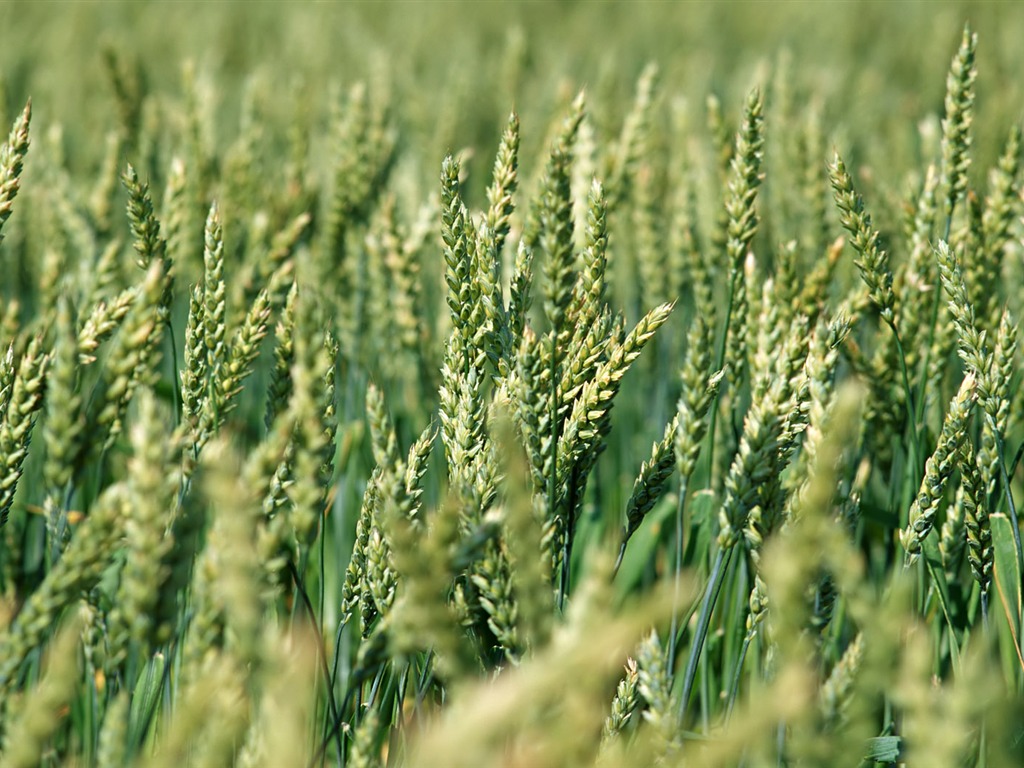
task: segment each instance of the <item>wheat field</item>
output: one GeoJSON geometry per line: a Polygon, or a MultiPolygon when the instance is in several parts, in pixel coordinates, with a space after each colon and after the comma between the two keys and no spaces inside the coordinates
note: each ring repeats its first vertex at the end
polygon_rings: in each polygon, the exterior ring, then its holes
{"type": "Polygon", "coordinates": [[[127,3],[0,5],[0,122],[11,127],[0,155],[0,766],[532,767],[1024,766],[1024,559],[1016,502],[1024,497],[1024,398],[1018,318],[1024,316],[1023,53],[1024,10],[1002,3],[127,3]]]}

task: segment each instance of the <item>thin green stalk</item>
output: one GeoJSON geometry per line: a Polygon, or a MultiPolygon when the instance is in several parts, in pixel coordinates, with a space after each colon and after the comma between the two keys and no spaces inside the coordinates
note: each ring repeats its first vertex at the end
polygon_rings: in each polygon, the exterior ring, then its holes
{"type": "Polygon", "coordinates": [[[915,472],[915,477],[919,477],[922,469],[919,465],[922,459],[922,454],[919,439],[916,420],[916,411],[913,393],[909,380],[904,351],[900,335],[894,322],[889,324],[895,339],[900,363],[900,368],[905,392],[907,412],[911,437],[913,454],[911,463],[915,472]]]}
{"type": "MultiPolygon", "coordinates": [[[[578,474],[577,467],[574,467],[569,479],[569,495],[566,506],[567,512],[567,518],[566,539],[563,551],[563,566],[561,573],[560,594],[563,600],[567,595],[570,589],[570,583],[571,571],[570,567],[576,523],[575,509],[577,504],[578,482],[578,474]]],[[[624,553],[624,547],[619,554],[619,563],[624,553]]]]}
{"type": "Polygon", "coordinates": [[[726,702],[726,710],[724,720],[724,724],[728,725],[738,695],[738,691],[744,663],[751,643],[756,635],[756,631],[752,630],[745,635],[732,680],[726,702]]]}
{"type": "Polygon", "coordinates": [[[681,481],[675,516],[676,527],[673,576],[674,580],[673,595],[673,608],[668,648],[668,666],[670,682],[674,674],[674,662],[676,651],[677,637],[679,622],[679,602],[684,544],[685,506],[688,487],[687,478],[683,477],[681,481]]]}
{"type": "Polygon", "coordinates": [[[1022,442],[1016,453],[1008,471],[1008,475],[1013,478],[1024,456],[1024,442],[1022,442]]]}
{"type": "Polygon", "coordinates": [[[1003,437],[992,423],[993,431],[996,437],[997,449],[1001,482],[1002,482],[1015,543],[1017,562],[1024,567],[1024,557],[1016,507],[1013,497],[1009,477],[1007,473],[1005,459],[1005,442],[1003,437]]]}
{"type": "Polygon", "coordinates": [[[686,668],[679,706],[678,721],[679,729],[683,726],[690,697],[696,677],[697,665],[700,658],[714,608],[722,586],[724,572],[728,566],[734,546],[726,549],[719,549],[715,559],[706,589],[686,668]]]}
{"type": "MultiPolygon", "coordinates": [[[[317,653],[325,683],[328,687],[327,694],[327,700],[329,712],[332,722],[340,719],[339,712],[331,685],[332,679],[326,656],[326,648],[316,615],[311,601],[301,579],[300,575],[293,562],[289,562],[288,567],[296,588],[307,611],[317,644],[317,653]]],[[[340,731],[335,731],[339,755],[342,749],[340,738],[340,731]]]]}
{"type": "MultiPolygon", "coordinates": [[[[932,563],[927,556],[922,556],[922,560],[933,582],[932,591],[936,594],[946,622],[949,635],[949,639],[951,654],[954,662],[958,662],[960,656],[959,645],[957,641],[954,626],[949,608],[942,590],[938,587],[940,574],[935,569],[932,563]]],[[[905,570],[910,566],[906,563],[903,570],[905,570]]]]}
{"type": "Polygon", "coordinates": [[[412,669],[412,661],[409,660],[404,663],[403,669],[399,677],[396,690],[396,710],[394,714],[394,720],[397,724],[397,729],[404,740],[406,739],[405,728],[406,724],[401,711],[406,695],[410,673],[412,669]]]}
{"type": "MultiPolygon", "coordinates": [[[[182,396],[178,364],[175,334],[172,323],[168,321],[167,326],[169,334],[169,341],[171,348],[172,382],[174,397],[174,402],[179,405],[182,401],[182,396]]],[[[175,427],[180,426],[181,412],[181,407],[174,407],[173,411],[175,427]]]]}

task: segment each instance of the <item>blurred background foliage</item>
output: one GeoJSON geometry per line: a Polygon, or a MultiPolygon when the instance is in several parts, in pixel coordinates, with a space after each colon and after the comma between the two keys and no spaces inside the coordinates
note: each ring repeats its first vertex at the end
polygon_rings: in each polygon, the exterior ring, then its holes
{"type": "MultiPolygon", "coordinates": [[[[407,144],[419,147],[431,177],[444,150],[492,145],[510,108],[519,110],[525,127],[545,125],[554,105],[584,87],[599,127],[614,132],[619,102],[631,99],[634,84],[647,61],[658,62],[667,96],[700,103],[712,92],[737,111],[747,90],[782,65],[795,98],[821,100],[826,125],[841,124],[865,162],[906,167],[919,164],[916,125],[927,114],[940,114],[945,84],[936,74],[944,65],[966,19],[979,34],[978,143],[977,169],[987,167],[999,147],[1004,126],[1019,116],[1022,91],[1019,36],[1024,20],[1024,6],[1008,2],[755,2],[334,2],[3,3],[0,18],[10,42],[0,50],[6,114],[12,116],[31,94],[39,121],[75,127],[66,136],[70,160],[79,164],[97,160],[90,143],[102,140],[114,102],[103,53],[111,49],[142,72],[149,89],[159,94],[181,94],[182,63],[189,60],[207,82],[216,84],[212,141],[218,146],[234,134],[247,89],[255,79],[266,84],[262,110],[286,120],[299,105],[326,104],[330,88],[364,79],[388,93],[407,144]]],[[[540,146],[543,136],[526,129],[523,140],[540,146]]]]}

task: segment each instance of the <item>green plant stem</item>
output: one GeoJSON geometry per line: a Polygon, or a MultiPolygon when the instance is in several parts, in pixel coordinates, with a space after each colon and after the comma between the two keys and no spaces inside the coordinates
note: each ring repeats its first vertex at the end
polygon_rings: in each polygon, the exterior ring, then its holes
{"type": "Polygon", "coordinates": [[[697,665],[700,658],[714,608],[722,586],[723,576],[730,560],[734,546],[726,549],[719,549],[715,559],[705,592],[684,677],[682,692],[679,703],[678,726],[682,728],[696,675],[697,665]]]}
{"type": "MultiPolygon", "coordinates": [[[[942,591],[938,586],[939,582],[939,575],[926,555],[922,552],[920,556],[933,582],[932,590],[937,596],[947,625],[951,650],[951,654],[954,659],[960,659],[959,646],[956,638],[954,626],[949,608],[942,591]]],[[[903,569],[906,570],[909,566],[908,562],[903,569]]]]}
{"type": "MultiPolygon", "coordinates": [[[[576,510],[578,495],[578,467],[574,465],[569,482],[569,494],[566,505],[566,534],[563,549],[563,565],[560,576],[560,598],[559,609],[563,607],[562,603],[569,593],[571,580],[571,568],[570,568],[576,524],[576,510]]],[[[624,553],[625,547],[625,541],[620,549],[619,560],[616,565],[616,571],[624,553]]]]}
{"type": "MultiPolygon", "coordinates": [[[[713,370],[719,371],[723,369],[728,337],[730,330],[735,294],[736,281],[743,278],[734,267],[731,273],[726,312],[722,334],[716,354],[716,362],[713,370]]],[[[708,445],[706,450],[707,458],[707,487],[712,488],[714,484],[714,456],[717,416],[719,399],[724,386],[718,389],[710,405],[710,415],[707,439],[708,445]]]]}
{"type": "Polygon", "coordinates": [[[1022,442],[1016,453],[1008,471],[1008,475],[1012,478],[1015,475],[1020,463],[1024,457],[1024,442],[1022,442]]]}
{"type": "Polygon", "coordinates": [[[900,361],[900,367],[906,400],[906,406],[912,445],[913,454],[911,463],[915,472],[915,477],[919,476],[923,469],[920,465],[922,461],[922,454],[919,441],[913,392],[910,383],[906,363],[905,355],[900,335],[894,321],[888,324],[894,336],[900,361]]]}
{"type": "Polygon", "coordinates": [[[749,647],[756,635],[756,630],[751,630],[745,635],[728,694],[724,719],[724,723],[728,724],[737,698],[742,670],[749,647]]]}
{"type": "MultiPolygon", "coordinates": [[[[293,562],[289,561],[288,567],[296,588],[307,611],[317,644],[317,654],[325,684],[328,688],[327,693],[327,700],[330,716],[333,721],[339,721],[340,717],[332,686],[332,676],[326,658],[326,648],[316,615],[313,608],[312,603],[303,585],[300,575],[293,562]]],[[[340,728],[335,733],[339,754],[342,749],[340,737],[340,728]]]]}
{"type": "Polygon", "coordinates": [[[174,402],[178,406],[172,409],[175,422],[175,427],[179,426],[181,421],[181,409],[182,399],[180,378],[178,366],[176,339],[172,323],[168,320],[167,327],[169,334],[169,341],[171,348],[172,378],[172,383],[174,395],[174,402]]]}
{"type": "MultiPolygon", "coordinates": [[[[928,380],[928,372],[941,303],[942,288],[941,281],[937,279],[935,284],[932,288],[934,294],[927,343],[921,369],[922,373],[920,385],[920,393],[917,399],[917,415],[914,423],[922,422],[928,380]]],[[[948,242],[952,223],[952,210],[950,210],[945,220],[943,240],[948,242]]]]}
{"type": "Polygon", "coordinates": [[[923,423],[925,402],[927,398],[928,371],[930,366],[931,354],[938,322],[938,316],[941,303],[941,297],[942,287],[940,283],[933,286],[933,301],[928,336],[928,341],[925,347],[925,353],[921,369],[922,373],[920,381],[919,394],[916,400],[916,412],[915,424],[923,423]]]}
{"type": "Polygon", "coordinates": [[[675,657],[679,622],[679,600],[684,544],[685,507],[688,482],[684,476],[680,481],[679,497],[677,503],[675,515],[676,528],[675,533],[675,545],[673,569],[674,586],[673,591],[673,606],[667,658],[669,662],[667,666],[670,683],[674,675],[674,661],[675,657]]]}
{"type": "Polygon", "coordinates": [[[1014,537],[1017,561],[1024,567],[1024,551],[1022,551],[1022,544],[1016,507],[1013,497],[1009,477],[1007,473],[1005,459],[1005,441],[993,422],[991,425],[996,439],[997,451],[1001,481],[1003,486],[1014,537]]]}

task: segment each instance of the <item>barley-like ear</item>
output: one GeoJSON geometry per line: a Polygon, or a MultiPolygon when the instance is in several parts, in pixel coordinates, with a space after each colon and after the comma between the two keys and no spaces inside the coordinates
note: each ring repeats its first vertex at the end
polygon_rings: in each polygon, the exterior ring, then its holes
{"type": "Polygon", "coordinates": [[[215,651],[210,653],[204,673],[195,679],[183,682],[178,693],[179,706],[175,708],[174,715],[164,729],[159,748],[138,761],[139,768],[173,768],[190,763],[195,755],[201,755],[207,765],[225,765],[232,762],[234,754],[248,727],[252,703],[246,687],[246,670],[242,663],[230,653],[215,651]]]}
{"type": "Polygon", "coordinates": [[[393,514],[397,505],[394,498],[398,485],[396,473],[382,470],[372,491],[373,495],[368,504],[372,522],[366,534],[365,545],[362,550],[364,571],[360,586],[360,625],[363,638],[369,638],[374,630],[385,628],[395,599],[398,582],[398,574],[394,564],[392,548],[385,534],[384,521],[389,513],[393,514]]]}
{"type": "Polygon", "coordinates": [[[928,336],[935,298],[931,287],[935,285],[937,272],[931,241],[937,218],[937,199],[938,175],[935,165],[929,165],[915,203],[913,217],[908,226],[908,245],[910,252],[901,277],[899,317],[899,326],[904,347],[905,359],[908,372],[915,371],[925,349],[923,342],[928,336]]]}
{"type": "Polygon", "coordinates": [[[144,391],[139,396],[139,418],[130,433],[133,454],[129,464],[129,490],[131,501],[131,513],[125,523],[126,560],[115,605],[110,618],[111,635],[116,627],[126,633],[116,650],[128,652],[128,642],[141,659],[147,657],[149,650],[156,642],[156,608],[170,571],[165,562],[175,543],[167,532],[174,512],[174,500],[180,484],[176,465],[181,449],[166,437],[167,429],[152,392],[144,391]]]}
{"type": "Polygon", "coordinates": [[[184,423],[192,423],[197,419],[205,404],[208,392],[208,358],[206,346],[203,339],[203,331],[204,327],[203,316],[205,310],[202,287],[198,285],[193,287],[190,296],[189,311],[185,331],[185,338],[183,358],[184,365],[180,373],[182,405],[182,415],[184,423]]]}
{"type": "Polygon", "coordinates": [[[882,318],[888,325],[895,327],[895,297],[892,287],[893,276],[889,264],[888,255],[879,242],[880,235],[872,226],[871,217],[865,210],[862,197],[855,191],[852,179],[841,157],[836,153],[829,167],[829,174],[836,204],[839,209],[841,223],[852,237],[851,243],[861,257],[855,262],[869,290],[871,299],[881,313],[882,318]]]}
{"type": "Polygon", "coordinates": [[[487,453],[486,416],[482,387],[484,383],[477,367],[470,368],[468,375],[451,373],[451,369],[446,365],[442,370],[446,383],[439,392],[441,399],[440,415],[442,441],[445,447],[448,464],[449,485],[469,506],[466,511],[473,517],[480,511],[483,497],[476,494],[477,482],[485,477],[478,471],[483,467],[487,453]]]}
{"type": "Polygon", "coordinates": [[[975,376],[969,374],[963,381],[958,392],[950,403],[934,453],[927,460],[923,479],[918,493],[910,509],[908,525],[900,534],[901,542],[907,553],[907,564],[913,563],[920,554],[923,541],[932,530],[939,503],[946,489],[946,485],[956,466],[956,457],[966,436],[967,421],[978,395],[975,376]]]}
{"type": "Polygon", "coordinates": [[[121,689],[107,705],[100,731],[96,758],[98,768],[120,768],[126,763],[127,743],[127,732],[130,709],[130,698],[128,689],[121,689]]]}
{"type": "Polygon", "coordinates": [[[563,407],[571,408],[585,384],[593,379],[599,366],[607,361],[609,350],[615,342],[613,327],[613,317],[606,305],[589,325],[581,324],[576,325],[576,334],[578,338],[573,341],[559,387],[559,393],[563,407]]]}
{"type": "Polygon", "coordinates": [[[267,589],[265,594],[267,598],[273,597],[285,583],[287,565],[297,562],[297,547],[287,511],[287,489],[293,480],[295,445],[293,413],[285,410],[270,427],[266,439],[255,448],[245,463],[243,480],[261,502],[262,513],[257,533],[257,554],[266,574],[267,589]]]}
{"type": "Polygon", "coordinates": [[[171,159],[164,195],[161,216],[164,223],[163,233],[169,258],[173,261],[186,279],[193,280],[200,274],[202,266],[198,259],[199,253],[198,244],[200,205],[197,198],[194,174],[188,174],[185,162],[178,156],[171,159]]]}
{"type": "Polygon", "coordinates": [[[7,410],[12,396],[14,384],[17,372],[17,365],[15,361],[14,346],[12,342],[7,348],[6,352],[0,360],[0,423],[7,418],[7,410]]]}
{"type": "Polygon", "coordinates": [[[763,119],[763,100],[759,89],[754,89],[748,96],[745,106],[742,125],[735,138],[735,149],[732,156],[728,189],[725,206],[728,224],[727,229],[726,252],[729,264],[734,274],[742,274],[742,265],[758,225],[758,216],[755,204],[758,189],[762,180],[761,167],[763,159],[764,136],[763,119]]]}
{"type": "Polygon", "coordinates": [[[458,629],[459,623],[449,598],[454,574],[454,555],[459,536],[460,515],[457,504],[446,503],[432,515],[430,525],[425,532],[417,530],[410,522],[397,517],[386,522],[388,538],[393,544],[393,555],[400,586],[390,617],[390,633],[395,651],[400,653],[417,651],[425,647],[432,648],[437,655],[436,668],[442,679],[454,680],[474,667],[473,655],[465,637],[458,629]]]}
{"type": "Polygon", "coordinates": [[[206,546],[196,564],[192,588],[192,619],[186,637],[182,673],[187,684],[197,684],[211,671],[218,655],[226,651],[246,665],[256,663],[259,657],[258,647],[263,604],[261,587],[263,571],[258,555],[256,537],[261,509],[252,487],[243,487],[242,468],[237,457],[222,438],[210,445],[203,459],[203,487],[215,510],[206,538],[206,546]]]}
{"type": "Polygon", "coordinates": [[[78,348],[80,361],[84,366],[96,361],[95,353],[100,344],[116,331],[134,304],[138,296],[138,288],[132,287],[122,291],[108,301],[100,299],[88,314],[78,335],[78,348]]]}
{"type": "Polygon", "coordinates": [[[850,330],[850,319],[840,313],[830,324],[820,320],[811,339],[804,371],[805,377],[797,396],[799,413],[794,419],[792,429],[794,437],[806,429],[803,448],[792,476],[799,483],[809,481],[808,473],[815,460],[816,451],[823,441],[834,387],[833,379],[839,360],[839,351],[850,330]]]}
{"type": "Polygon", "coordinates": [[[821,333],[810,336],[815,348],[808,351],[806,318],[798,317],[791,327],[792,338],[785,341],[772,369],[764,371],[763,378],[773,381],[774,395],[768,395],[768,389],[762,381],[755,381],[754,389],[765,393],[759,401],[764,402],[772,398],[785,398],[776,402],[788,403],[788,408],[783,407],[784,417],[771,461],[774,466],[757,491],[757,501],[751,509],[744,535],[752,557],[756,560],[765,537],[774,531],[780,522],[784,508],[786,495],[782,482],[782,470],[787,467],[806,427],[808,414],[809,366],[813,369],[820,362],[809,358],[819,355],[825,355],[829,341],[839,344],[839,339],[821,329],[821,333]]]}
{"type": "Polygon", "coordinates": [[[10,348],[17,340],[21,325],[19,317],[21,310],[21,302],[16,299],[5,301],[2,311],[0,311],[0,345],[4,348],[10,348]]]}
{"type": "Polygon", "coordinates": [[[633,193],[632,217],[633,221],[633,243],[639,279],[638,287],[646,301],[659,303],[678,299],[678,294],[672,290],[673,276],[670,271],[669,256],[666,248],[663,220],[665,215],[663,199],[665,182],[659,167],[661,160],[649,150],[645,159],[635,171],[635,176],[632,183],[633,193]]]}
{"type": "MultiPolygon", "coordinates": [[[[696,188],[696,173],[690,166],[689,159],[685,156],[675,164],[680,167],[676,175],[674,196],[669,208],[671,217],[668,225],[667,242],[671,281],[668,298],[678,301],[682,301],[687,285],[691,288],[697,317],[702,315],[710,326],[715,324],[716,310],[711,271],[712,254],[702,247],[698,231],[699,212],[696,188]]],[[[675,129],[676,134],[684,133],[679,129],[675,129]]]]}
{"type": "Polygon", "coordinates": [[[374,458],[379,466],[384,467],[393,464],[399,460],[397,438],[381,392],[377,386],[371,382],[367,387],[366,400],[367,419],[370,428],[371,442],[374,458]]]}
{"type": "Polygon", "coordinates": [[[204,402],[197,429],[197,448],[201,448],[222,426],[227,416],[237,405],[237,399],[244,381],[252,372],[262,341],[267,334],[270,318],[287,273],[277,272],[269,285],[261,290],[244,318],[233,334],[229,345],[230,353],[222,362],[215,377],[211,381],[209,398],[204,402]]]}
{"type": "Polygon", "coordinates": [[[973,121],[974,89],[976,77],[975,58],[977,35],[970,32],[969,26],[965,26],[959,50],[953,58],[946,83],[945,116],[942,122],[942,180],[944,192],[943,212],[947,221],[944,239],[948,239],[949,225],[955,206],[967,191],[967,173],[970,163],[970,150],[971,142],[970,129],[973,121]]]}
{"type": "Polygon", "coordinates": [[[250,734],[257,732],[263,748],[259,765],[269,768],[286,768],[307,765],[309,760],[307,729],[313,715],[313,701],[305,693],[315,682],[317,654],[320,652],[311,633],[300,628],[294,632],[275,639],[266,680],[262,688],[259,717],[250,730],[250,734]]]}
{"type": "Polygon", "coordinates": [[[615,343],[608,354],[608,359],[598,366],[593,377],[582,389],[566,422],[563,438],[565,455],[582,459],[582,466],[589,470],[596,458],[592,450],[599,447],[610,426],[610,412],[614,398],[620,388],[622,378],[660,327],[665,323],[672,311],[674,305],[664,303],[647,313],[620,343],[615,343]]]}
{"type": "MultiPolygon", "coordinates": [[[[838,238],[824,249],[823,257],[803,280],[803,287],[799,294],[797,301],[797,311],[804,313],[811,321],[815,320],[823,305],[822,297],[828,295],[828,287],[832,282],[844,245],[844,238],[838,238]]],[[[864,304],[868,302],[868,298],[864,296],[864,304]]]]}
{"type": "Polygon", "coordinates": [[[105,151],[98,176],[89,199],[89,209],[98,234],[102,236],[109,234],[113,224],[114,201],[118,187],[120,162],[125,148],[120,134],[113,130],[107,132],[105,139],[105,151]]]}
{"type": "MultiPolygon", "coordinates": [[[[380,516],[380,499],[379,488],[382,471],[381,467],[376,467],[367,483],[359,513],[357,518],[352,551],[346,569],[341,591],[342,623],[348,623],[363,600],[371,533],[380,516]]],[[[365,610],[360,610],[360,619],[364,636],[366,626],[370,619],[365,610]]]]}
{"type": "Polygon", "coordinates": [[[688,332],[687,351],[681,376],[683,388],[677,406],[679,425],[675,447],[677,466],[681,482],[686,483],[696,468],[700,448],[708,429],[707,415],[717,398],[725,372],[720,371],[709,376],[707,372],[711,365],[711,349],[713,329],[705,324],[699,314],[694,319],[688,332]]]}
{"type": "Polygon", "coordinates": [[[987,417],[982,424],[982,440],[978,460],[981,475],[988,493],[993,493],[1000,475],[1000,443],[1006,436],[1015,395],[1011,392],[1017,349],[1018,327],[1009,310],[1003,310],[994,341],[994,346],[987,378],[990,384],[989,401],[985,407],[987,417]]]}
{"type": "Polygon", "coordinates": [[[939,540],[937,545],[945,577],[951,581],[958,578],[964,547],[966,543],[964,482],[957,489],[952,503],[947,506],[946,517],[940,529],[939,540]]]}
{"type": "Polygon", "coordinates": [[[79,680],[79,661],[80,621],[74,620],[68,623],[51,642],[43,676],[32,690],[27,692],[24,707],[7,725],[4,736],[5,750],[3,765],[7,768],[31,768],[44,764],[47,742],[60,731],[63,718],[58,714],[66,710],[75,694],[79,680]]]}
{"type": "MultiPolygon", "coordinates": [[[[514,595],[514,584],[511,562],[505,549],[492,539],[484,548],[483,556],[473,564],[469,580],[476,593],[476,598],[486,620],[486,627],[494,637],[496,646],[510,663],[518,664],[524,650],[523,638],[518,627],[519,618],[517,602],[514,595]]],[[[495,510],[495,516],[501,510],[495,510]]]]}
{"type": "Polygon", "coordinates": [[[994,561],[994,554],[989,516],[989,502],[972,446],[968,440],[964,440],[957,458],[962,480],[964,526],[966,530],[966,540],[968,551],[968,559],[973,577],[978,584],[982,595],[986,596],[991,580],[994,561]]]}
{"type": "Polygon", "coordinates": [[[423,349],[427,348],[423,326],[424,308],[419,251],[422,245],[419,233],[407,238],[397,222],[395,198],[388,196],[380,209],[380,244],[382,263],[377,291],[382,294],[380,300],[387,303],[394,327],[386,329],[385,337],[393,342],[403,354],[384,355],[382,360],[398,379],[412,383],[424,364],[423,349]]]}
{"type": "Polygon", "coordinates": [[[216,201],[210,207],[205,227],[204,241],[203,320],[203,339],[207,352],[207,367],[211,376],[217,377],[219,367],[225,355],[224,340],[226,329],[225,313],[226,309],[225,297],[226,289],[223,273],[224,261],[224,250],[223,233],[220,213],[216,201]]]}
{"type": "Polygon", "coordinates": [[[1002,273],[1007,247],[1011,240],[1011,230],[1013,222],[1020,213],[1021,205],[1017,184],[1021,161],[1021,127],[1015,124],[1011,130],[1002,154],[989,176],[989,190],[982,215],[981,230],[983,253],[978,260],[985,268],[974,291],[983,327],[991,331],[997,327],[1001,303],[1001,287],[1002,273]]]}
{"type": "Polygon", "coordinates": [[[501,470],[506,479],[504,485],[504,544],[507,549],[511,568],[510,575],[518,613],[517,627],[523,651],[536,651],[545,646],[550,634],[553,612],[550,568],[552,560],[546,553],[544,534],[543,496],[534,493],[528,458],[511,433],[511,426],[499,420],[496,440],[501,470]]]}
{"type": "Polygon", "coordinates": [[[486,230],[489,234],[490,243],[485,244],[485,249],[491,251],[496,257],[500,256],[506,238],[510,229],[510,221],[514,208],[513,198],[518,186],[519,117],[514,111],[509,117],[494,164],[491,184],[487,192],[489,207],[486,220],[486,230]]]}
{"type": "Polygon", "coordinates": [[[628,658],[625,667],[625,674],[618,684],[611,706],[611,710],[605,721],[602,731],[602,749],[606,749],[611,741],[620,736],[623,730],[630,722],[638,704],[638,667],[636,659],[628,658]]]}
{"type": "Polygon", "coordinates": [[[13,202],[20,189],[20,178],[23,167],[23,163],[29,147],[29,126],[31,118],[31,100],[29,100],[21,114],[12,127],[7,142],[0,147],[0,230],[11,215],[13,202]]]}
{"type": "Polygon", "coordinates": [[[122,533],[125,500],[123,486],[111,486],[99,499],[88,516],[75,533],[63,555],[25,602],[17,616],[4,633],[0,634],[0,694],[7,695],[16,687],[19,669],[27,657],[40,645],[63,610],[79,598],[83,591],[93,588],[108,565],[122,533]]]}
{"type": "Polygon", "coordinates": [[[629,198],[635,178],[638,162],[649,150],[654,96],[657,89],[659,78],[659,70],[656,63],[650,61],[644,68],[637,81],[633,105],[626,116],[614,153],[611,157],[611,165],[605,174],[609,182],[609,209],[616,209],[621,203],[629,198]]]}
{"type": "Polygon", "coordinates": [[[155,214],[148,183],[141,182],[133,165],[128,164],[122,176],[122,183],[128,194],[128,215],[134,239],[134,247],[138,256],[137,265],[146,271],[154,261],[162,260],[165,256],[166,243],[161,235],[160,226],[155,214]]]}
{"type": "Polygon", "coordinates": [[[544,282],[544,314],[556,341],[552,352],[554,369],[558,369],[565,354],[564,345],[567,341],[566,314],[571,298],[575,279],[574,230],[570,184],[574,142],[583,114],[583,99],[580,93],[563,123],[549,155],[541,187],[540,197],[531,216],[531,224],[524,236],[528,245],[539,250],[543,258],[544,282]]]}
{"type": "Polygon", "coordinates": [[[42,339],[36,336],[31,342],[19,365],[18,372],[13,381],[10,397],[0,427],[0,529],[6,524],[28,452],[32,431],[35,424],[37,413],[43,402],[43,392],[49,358],[42,350],[42,339]]]}
{"type": "Polygon", "coordinates": [[[735,150],[732,156],[724,208],[724,249],[729,272],[729,306],[724,339],[726,372],[732,392],[738,391],[746,365],[748,300],[746,274],[757,266],[750,248],[759,224],[756,203],[757,194],[762,178],[761,170],[764,141],[763,101],[759,90],[755,89],[748,96],[744,111],[743,123],[735,138],[735,150]]]}
{"type": "Polygon", "coordinates": [[[303,239],[312,220],[310,213],[300,213],[283,228],[272,237],[266,256],[257,260],[255,278],[253,282],[254,286],[264,285],[269,282],[274,273],[283,268],[288,261],[292,260],[303,239]]]}
{"type": "Polygon", "coordinates": [[[543,366],[543,360],[540,354],[540,341],[528,325],[524,330],[522,339],[515,362],[515,368],[507,383],[507,393],[513,405],[513,414],[520,433],[529,463],[536,490],[540,492],[545,488],[546,478],[544,474],[545,456],[542,446],[542,417],[545,412],[544,392],[548,388],[546,376],[551,375],[543,366]]]}
{"type": "Polygon", "coordinates": [[[294,362],[294,341],[296,317],[296,307],[298,292],[298,284],[293,282],[288,294],[281,316],[275,328],[275,338],[274,361],[268,386],[266,413],[264,419],[265,426],[269,429],[277,417],[286,407],[292,391],[291,368],[294,362]]]}
{"type": "Polygon", "coordinates": [[[637,669],[637,692],[644,703],[642,715],[648,726],[654,730],[655,737],[662,751],[668,751],[674,744],[677,734],[676,730],[677,720],[673,711],[670,672],[657,632],[652,630],[640,645],[637,651],[636,663],[637,669]]]}
{"type": "Polygon", "coordinates": [[[382,762],[380,756],[380,741],[382,736],[379,713],[376,708],[371,707],[366,710],[355,729],[352,738],[352,745],[347,762],[350,768],[382,768],[382,762]]]}
{"type": "Polygon", "coordinates": [[[836,724],[847,706],[854,691],[854,684],[863,659],[864,643],[862,634],[858,633],[847,647],[839,661],[835,665],[820,690],[819,697],[820,707],[826,723],[830,726],[836,724]]]}
{"type": "Polygon", "coordinates": [[[987,407],[991,386],[988,377],[990,358],[984,332],[979,331],[974,308],[969,299],[966,285],[958,257],[945,241],[940,240],[936,252],[939,271],[943,286],[949,297],[948,305],[959,340],[959,353],[967,367],[977,380],[979,400],[987,407]]]}
{"type": "Polygon", "coordinates": [[[608,260],[607,203],[603,185],[594,178],[588,196],[583,248],[581,255],[581,268],[575,283],[567,315],[570,322],[575,324],[572,347],[575,347],[604,310],[606,289],[608,260]]]}
{"type": "Polygon", "coordinates": [[[137,289],[137,298],[122,326],[115,345],[106,358],[100,402],[90,419],[90,428],[94,427],[106,436],[103,445],[109,448],[120,434],[124,413],[131,398],[140,383],[148,383],[152,377],[159,351],[158,347],[164,326],[159,320],[163,309],[162,300],[166,284],[163,260],[153,262],[148,269],[144,281],[137,289]]]}
{"type": "Polygon", "coordinates": [[[138,141],[141,121],[142,99],[142,86],[138,67],[127,64],[112,44],[106,44],[102,50],[104,73],[109,80],[114,94],[119,131],[123,140],[128,148],[134,149],[138,141]]]}
{"type": "Polygon", "coordinates": [[[457,370],[464,371],[468,369],[472,334],[470,327],[470,316],[473,308],[472,259],[476,246],[473,226],[459,192],[460,162],[449,155],[443,160],[441,177],[442,193],[442,238],[444,243],[445,279],[447,286],[447,301],[453,330],[451,343],[455,345],[453,353],[458,361],[457,370]]]}
{"type": "Polygon", "coordinates": [[[638,529],[646,516],[654,506],[666,489],[669,478],[676,463],[675,448],[679,421],[678,414],[666,427],[662,441],[653,445],[650,459],[643,463],[639,475],[634,483],[633,490],[626,509],[626,525],[623,531],[623,546],[638,529]]]}
{"type": "MultiPolygon", "coordinates": [[[[751,512],[763,501],[763,495],[784,468],[789,459],[788,440],[792,438],[788,432],[793,414],[794,379],[785,374],[786,362],[797,358],[799,349],[806,349],[803,334],[794,334],[787,338],[776,369],[763,374],[775,380],[771,387],[756,386],[765,394],[752,404],[745,418],[742,437],[725,482],[726,496],[719,513],[720,527],[717,544],[725,551],[739,542],[750,519],[751,512]]],[[[765,523],[759,526],[767,530],[769,524],[765,523]]]]}
{"type": "Polygon", "coordinates": [[[53,358],[47,382],[46,414],[43,429],[46,458],[43,468],[43,479],[52,513],[48,522],[52,545],[60,540],[63,534],[58,531],[58,521],[63,508],[65,491],[74,474],[74,463],[79,455],[86,423],[82,410],[82,399],[79,389],[78,341],[68,301],[65,297],[58,303],[53,358]]]}
{"type": "Polygon", "coordinates": [[[88,279],[83,278],[83,295],[88,297],[83,306],[94,306],[112,297],[123,283],[123,266],[122,262],[123,242],[118,237],[108,242],[106,246],[99,250],[88,279]]]}
{"type": "Polygon", "coordinates": [[[317,532],[323,512],[323,503],[332,472],[337,428],[337,415],[335,403],[335,372],[338,354],[338,344],[332,333],[321,330],[322,317],[308,299],[301,305],[295,341],[296,362],[292,370],[294,386],[290,407],[296,422],[295,482],[288,488],[288,495],[294,505],[291,518],[299,545],[307,544],[317,532]]]}
{"type": "Polygon", "coordinates": [[[519,350],[523,344],[528,314],[532,304],[533,266],[533,251],[521,240],[516,253],[509,293],[510,295],[507,313],[507,326],[509,335],[508,348],[510,356],[519,350]]]}

